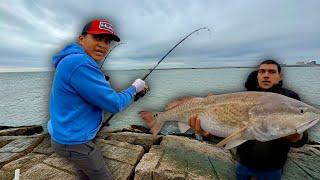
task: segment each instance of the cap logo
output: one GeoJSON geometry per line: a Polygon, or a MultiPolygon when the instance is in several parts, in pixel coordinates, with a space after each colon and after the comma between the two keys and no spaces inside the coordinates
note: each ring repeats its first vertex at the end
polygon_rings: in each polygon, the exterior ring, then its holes
{"type": "Polygon", "coordinates": [[[102,29],[110,31],[113,33],[113,30],[112,25],[107,22],[100,22],[99,24],[99,28],[102,29]]]}

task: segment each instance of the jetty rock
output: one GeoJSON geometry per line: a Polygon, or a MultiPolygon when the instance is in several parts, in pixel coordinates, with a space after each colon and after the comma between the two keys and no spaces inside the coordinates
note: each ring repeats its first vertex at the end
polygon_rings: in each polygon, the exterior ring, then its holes
{"type": "MultiPolygon", "coordinates": [[[[210,142],[201,142],[192,138],[171,135],[161,136],[153,136],[150,134],[139,132],[126,132],[119,131],[115,132],[103,132],[93,141],[102,152],[106,164],[115,179],[124,180],[137,179],[135,180],[186,179],[235,179],[235,170],[236,162],[234,156],[234,152],[216,147],[214,143],[210,142]]],[[[11,135],[8,134],[0,136],[0,179],[13,179],[15,169],[20,169],[20,177],[22,180],[29,179],[76,179],[76,174],[72,163],[54,153],[51,148],[49,135],[42,132],[27,135],[25,134],[11,131],[11,135]]],[[[286,165],[284,169],[283,179],[317,179],[320,175],[320,144],[307,144],[300,148],[291,148],[286,165]]]]}

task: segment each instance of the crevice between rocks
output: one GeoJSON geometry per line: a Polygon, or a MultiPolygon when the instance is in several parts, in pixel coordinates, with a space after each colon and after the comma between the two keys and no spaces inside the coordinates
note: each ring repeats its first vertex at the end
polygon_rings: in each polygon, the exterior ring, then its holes
{"type": "Polygon", "coordinates": [[[129,178],[129,180],[134,180],[135,176],[135,169],[133,169],[131,174],[129,178]]]}
{"type": "Polygon", "coordinates": [[[217,178],[219,180],[220,180],[220,179],[216,170],[215,169],[213,164],[209,156],[208,158],[209,162],[212,168],[212,170],[214,174],[217,178]]]}
{"type": "Polygon", "coordinates": [[[159,138],[154,141],[153,145],[160,145],[163,139],[163,136],[160,136],[159,138]]]}
{"type": "MultiPolygon", "coordinates": [[[[140,162],[144,156],[145,154],[149,153],[149,152],[153,145],[160,145],[163,139],[163,137],[161,136],[159,137],[154,141],[153,142],[152,146],[149,148],[144,149],[143,155],[139,158],[137,162],[134,166],[133,172],[132,173],[129,178],[129,180],[134,180],[135,176],[135,170],[137,166],[140,162]]],[[[165,153],[162,153],[160,158],[156,166],[155,165],[155,170],[158,166],[159,168],[160,162],[160,161],[162,158],[164,154],[165,153]]],[[[153,176],[153,171],[151,174],[152,179],[154,179],[153,176]]],[[[130,131],[121,131],[124,132],[132,132],[130,131]]],[[[134,145],[138,145],[140,144],[136,144],[134,141],[134,145]]],[[[146,133],[141,133],[144,134],[146,133]]]]}
{"type": "Polygon", "coordinates": [[[43,133],[43,127],[40,125],[36,125],[32,126],[22,126],[16,127],[4,126],[0,126],[0,130],[4,130],[0,133],[0,135],[11,136],[28,136],[43,133]]]}

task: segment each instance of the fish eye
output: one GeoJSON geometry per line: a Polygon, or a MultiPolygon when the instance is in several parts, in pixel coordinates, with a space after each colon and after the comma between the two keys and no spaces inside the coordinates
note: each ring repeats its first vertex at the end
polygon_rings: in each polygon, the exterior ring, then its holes
{"type": "Polygon", "coordinates": [[[304,112],[304,110],[302,109],[300,109],[300,113],[303,114],[304,112]]]}

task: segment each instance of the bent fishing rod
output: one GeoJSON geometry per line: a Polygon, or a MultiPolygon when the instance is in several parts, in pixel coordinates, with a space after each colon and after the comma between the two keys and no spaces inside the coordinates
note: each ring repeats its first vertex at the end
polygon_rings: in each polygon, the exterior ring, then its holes
{"type": "Polygon", "coordinates": [[[118,46],[122,44],[127,44],[125,43],[119,43],[117,44],[110,49],[104,59],[100,66],[100,70],[103,72],[105,79],[105,80],[109,81],[110,77],[105,74],[102,70],[102,68],[104,64],[104,63],[106,60],[106,59],[113,49],[114,49],[118,46]]]}
{"type": "Polygon", "coordinates": [[[103,61],[100,66],[100,70],[104,64],[104,63],[106,60],[106,59],[108,56],[112,51],[113,50],[118,46],[122,44],[127,44],[125,43],[119,43],[117,44],[111,48],[105,57],[103,61]]]}
{"type": "MultiPolygon", "coordinates": [[[[209,31],[211,29],[204,27],[197,29],[193,31],[186,36],[181,40],[166,53],[158,62],[142,79],[142,80],[146,80],[146,79],[157,67],[176,47],[193,34],[201,30],[206,29],[209,31]]],[[[145,90],[142,91],[136,94],[134,98],[134,101],[136,101],[140,98],[144,96],[149,90],[148,86],[147,88],[146,86],[145,90]]],[[[108,118],[102,125],[99,130],[98,133],[102,130],[103,127],[108,125],[109,121],[113,118],[115,114],[111,114],[108,118]]]]}

